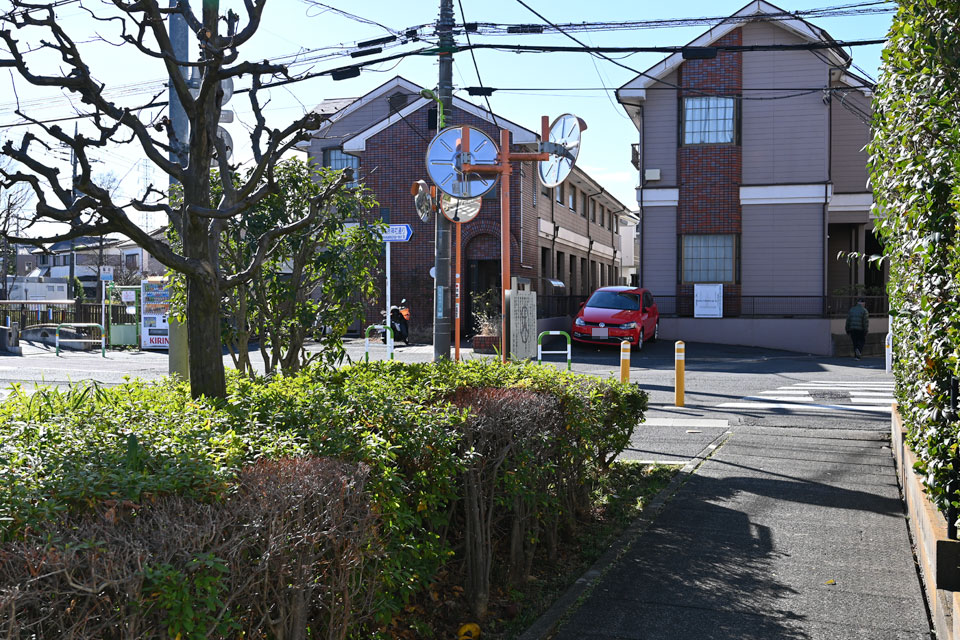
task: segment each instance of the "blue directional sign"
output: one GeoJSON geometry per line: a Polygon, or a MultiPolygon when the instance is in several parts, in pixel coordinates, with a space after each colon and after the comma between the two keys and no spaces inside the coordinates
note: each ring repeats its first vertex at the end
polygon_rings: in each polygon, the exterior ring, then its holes
{"type": "Polygon", "coordinates": [[[409,241],[412,235],[412,227],[408,224],[390,224],[383,234],[383,242],[405,242],[409,241]]]}

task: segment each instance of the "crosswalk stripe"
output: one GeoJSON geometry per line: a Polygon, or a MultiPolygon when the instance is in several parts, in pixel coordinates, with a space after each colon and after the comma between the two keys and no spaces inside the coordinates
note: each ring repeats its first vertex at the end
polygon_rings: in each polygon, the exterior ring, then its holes
{"type": "Polygon", "coordinates": [[[805,409],[867,412],[891,412],[891,406],[857,405],[836,405],[814,404],[784,403],[750,402],[731,402],[716,405],[721,408],[742,409],[796,409],[800,408],[805,409]]]}
{"type": "Polygon", "coordinates": [[[889,405],[894,401],[892,398],[884,399],[886,398],[874,398],[854,397],[850,399],[852,404],[866,404],[889,405]]]}
{"type": "Polygon", "coordinates": [[[643,421],[642,426],[653,427],[703,428],[727,428],[729,425],[729,421],[725,419],[695,419],[673,418],[648,418],[643,421]]]}
{"type": "Polygon", "coordinates": [[[771,401],[805,403],[812,402],[815,400],[808,396],[748,396],[741,398],[741,401],[757,401],[764,402],[771,401]]]}
{"type": "Polygon", "coordinates": [[[896,382],[890,381],[859,381],[861,382],[853,381],[821,381],[804,381],[804,384],[817,383],[822,384],[856,386],[871,385],[881,385],[894,386],[896,382]]]}
{"type": "Polygon", "coordinates": [[[849,393],[852,395],[868,397],[876,397],[893,398],[892,392],[884,391],[855,391],[851,390],[849,393]]]}
{"type": "Polygon", "coordinates": [[[792,387],[780,387],[775,390],[762,391],[761,394],[788,394],[809,395],[808,391],[803,389],[796,389],[792,387]]]}

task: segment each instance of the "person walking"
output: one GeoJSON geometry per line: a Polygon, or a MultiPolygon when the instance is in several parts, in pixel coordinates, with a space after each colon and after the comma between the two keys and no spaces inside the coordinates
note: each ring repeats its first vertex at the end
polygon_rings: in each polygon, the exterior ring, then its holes
{"type": "Polygon", "coordinates": [[[851,338],[854,350],[854,356],[857,360],[861,359],[869,324],[869,313],[865,307],[865,299],[859,298],[854,306],[849,310],[845,326],[845,331],[851,338]]]}

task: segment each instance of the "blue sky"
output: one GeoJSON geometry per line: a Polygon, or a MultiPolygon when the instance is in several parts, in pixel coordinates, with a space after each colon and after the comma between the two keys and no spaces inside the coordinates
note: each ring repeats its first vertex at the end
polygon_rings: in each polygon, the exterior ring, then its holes
{"type": "MultiPolygon", "coordinates": [[[[636,141],[636,130],[616,101],[612,91],[633,78],[635,73],[582,53],[517,53],[482,50],[476,52],[476,63],[484,86],[514,89],[497,91],[489,100],[494,112],[535,130],[542,114],[553,117],[570,111],[588,122],[579,163],[629,208],[635,208],[636,173],[630,164],[630,144],[636,141]]],[[[240,54],[247,59],[273,58],[326,47],[348,46],[389,34],[379,25],[357,21],[305,0],[275,0],[268,4],[260,32],[240,54]]],[[[426,87],[436,86],[438,71],[435,56],[412,56],[395,63],[379,64],[355,78],[335,82],[327,76],[272,90],[266,114],[275,127],[288,122],[326,98],[360,96],[397,74],[426,87]]],[[[623,2],[615,1],[527,0],[530,5],[554,23],[604,22],[722,16],[739,11],[745,1],[623,2]]],[[[377,0],[327,0],[323,3],[396,31],[436,21],[439,0],[404,2],[377,0]]],[[[124,49],[91,45],[91,65],[96,76],[109,85],[162,81],[163,71],[134,53],[116,54],[124,49]]],[[[624,46],[665,46],[686,44],[708,28],[704,26],[576,33],[575,37],[591,45],[624,46]]],[[[884,38],[892,16],[888,14],[817,18],[811,20],[839,41],[884,38]]],[[[461,0],[466,22],[541,23],[540,19],[515,0],[461,0]]],[[[142,172],[138,151],[131,146],[103,154],[102,170],[123,178],[121,193],[136,193],[142,172]]],[[[236,122],[226,125],[242,158],[246,152],[244,123],[250,121],[250,108],[239,95],[228,105],[238,113],[236,122]]],[[[475,37],[474,42],[557,44],[576,44],[562,35],[512,35],[475,37]]],[[[455,55],[454,88],[478,85],[477,74],[469,52],[455,55]]],[[[854,62],[875,78],[880,60],[880,46],[855,47],[854,62]]],[[[75,4],[66,6],[58,14],[68,29],[88,30],[92,27],[75,4]]],[[[50,118],[71,114],[69,105],[55,93],[37,117],[50,118]]],[[[624,64],[643,71],[663,57],[659,54],[635,54],[619,59],[624,64]]],[[[785,10],[798,11],[837,5],[826,0],[796,0],[777,4],[785,10]]],[[[9,107],[13,91],[0,92],[0,125],[16,121],[9,107]]],[[[328,69],[350,63],[350,58],[322,60],[296,68],[300,71],[328,69]]],[[[19,82],[15,82],[19,99],[48,96],[19,82]]],[[[232,7],[243,16],[242,3],[223,0],[221,10],[232,7]]],[[[462,21],[458,0],[453,1],[457,23],[462,21]]],[[[0,132],[0,138],[23,131],[10,129],[0,132]]],[[[462,91],[458,95],[483,105],[483,98],[470,98],[462,91]]],[[[405,49],[397,48],[383,52],[385,56],[405,49]]],[[[432,38],[432,28],[420,32],[432,38]]],[[[3,77],[0,87],[12,81],[3,77]]]]}

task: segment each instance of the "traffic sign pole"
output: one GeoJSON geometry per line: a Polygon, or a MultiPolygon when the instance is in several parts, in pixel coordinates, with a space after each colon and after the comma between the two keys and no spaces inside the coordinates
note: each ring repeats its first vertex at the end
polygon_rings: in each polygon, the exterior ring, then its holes
{"type": "MultiPolygon", "coordinates": [[[[385,245],[385,259],[386,267],[385,272],[386,296],[386,311],[385,326],[391,326],[391,246],[392,242],[408,242],[412,236],[412,227],[408,224],[392,224],[388,226],[383,238],[385,245]]],[[[388,338],[388,343],[392,343],[393,339],[392,332],[387,332],[388,338]]],[[[392,344],[387,345],[392,348],[392,344]]]]}
{"type": "MultiPolygon", "coordinates": [[[[384,324],[388,327],[391,327],[391,253],[391,246],[392,242],[386,240],[385,245],[386,279],[386,312],[384,324]]],[[[384,332],[385,339],[388,335],[388,332],[384,332]]],[[[390,346],[388,343],[388,349],[390,346]]]]}

